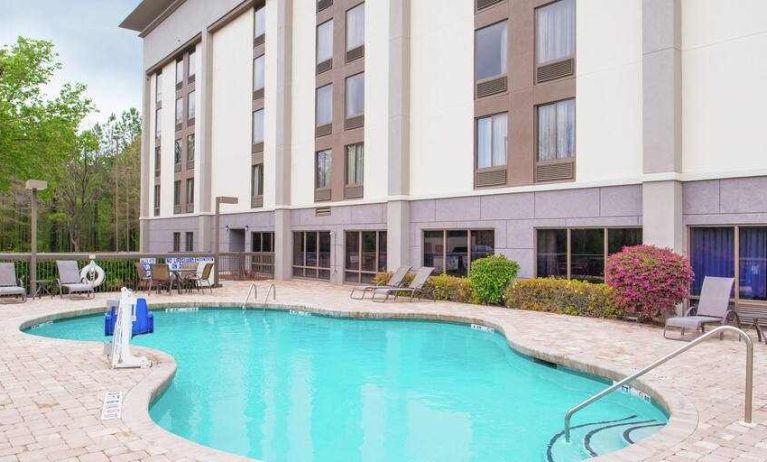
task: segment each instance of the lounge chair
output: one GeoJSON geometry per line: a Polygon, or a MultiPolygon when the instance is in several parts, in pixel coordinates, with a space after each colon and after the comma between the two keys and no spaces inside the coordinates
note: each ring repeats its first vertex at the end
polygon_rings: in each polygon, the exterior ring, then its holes
{"type": "Polygon", "coordinates": [[[353,299],[360,300],[364,299],[366,294],[376,289],[385,288],[396,288],[402,285],[406,276],[410,270],[411,266],[402,266],[397,269],[386,284],[382,286],[372,285],[360,285],[353,288],[349,296],[353,299]],[[362,291],[361,296],[355,297],[356,291],[362,291]]]}
{"type": "Polygon", "coordinates": [[[733,312],[729,307],[729,302],[734,282],[734,278],[710,277],[706,276],[704,280],[698,305],[688,309],[684,316],[673,317],[666,320],[663,334],[665,338],[669,338],[667,332],[669,328],[680,328],[680,337],[670,337],[676,340],[685,340],[684,335],[688,329],[699,334],[704,332],[705,324],[726,324],[733,312]]]}
{"type": "Polygon", "coordinates": [[[410,295],[410,300],[411,302],[416,298],[420,299],[423,292],[423,286],[434,270],[432,267],[422,267],[417,270],[414,278],[408,286],[396,287],[381,287],[377,288],[372,291],[372,300],[378,302],[383,302],[387,301],[390,295],[394,294],[395,302],[402,293],[410,295]],[[383,295],[383,298],[376,298],[377,295],[383,295]]]}
{"type": "Polygon", "coordinates": [[[59,296],[63,296],[65,288],[68,295],[80,294],[85,293],[95,297],[95,293],[93,285],[80,276],[80,270],[76,261],[69,260],[63,261],[56,261],[58,273],[57,283],[59,291],[59,296]]]}
{"type": "Polygon", "coordinates": [[[0,264],[0,296],[9,296],[22,298],[20,300],[26,302],[26,290],[23,286],[22,281],[17,278],[14,263],[9,263],[5,262],[0,264]]]}

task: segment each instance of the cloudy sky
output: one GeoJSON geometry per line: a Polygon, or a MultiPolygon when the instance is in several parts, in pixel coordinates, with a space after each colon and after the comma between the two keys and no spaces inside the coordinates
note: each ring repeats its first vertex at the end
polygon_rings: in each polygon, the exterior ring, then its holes
{"type": "Polygon", "coordinates": [[[141,42],[136,33],[118,28],[119,24],[141,0],[0,0],[0,46],[13,43],[19,35],[31,38],[46,39],[54,42],[63,68],[56,76],[50,88],[55,93],[63,82],[81,82],[87,84],[89,97],[93,99],[99,111],[86,121],[87,125],[103,120],[111,113],[119,113],[132,106],[140,109],[141,95],[141,42]]]}

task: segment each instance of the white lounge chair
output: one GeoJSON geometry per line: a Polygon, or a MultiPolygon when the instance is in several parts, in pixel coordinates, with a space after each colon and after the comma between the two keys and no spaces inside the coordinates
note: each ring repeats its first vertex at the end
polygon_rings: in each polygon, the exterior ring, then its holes
{"type": "Polygon", "coordinates": [[[368,292],[371,292],[377,289],[386,288],[399,288],[403,283],[405,278],[410,270],[411,266],[402,266],[395,271],[387,283],[383,286],[369,285],[360,285],[353,288],[349,296],[353,299],[362,300],[368,292]],[[359,291],[362,291],[361,296],[357,297],[354,294],[359,291]]]}
{"type": "Polygon", "coordinates": [[[408,286],[396,287],[380,287],[373,290],[372,296],[372,300],[378,302],[385,302],[393,293],[395,302],[401,293],[409,294],[411,303],[416,298],[420,298],[423,292],[423,287],[427,280],[434,270],[432,267],[422,267],[417,270],[414,278],[408,286]],[[383,298],[376,298],[377,295],[383,295],[383,298]]]}
{"type": "Polygon", "coordinates": [[[729,309],[729,302],[734,282],[734,278],[710,277],[706,276],[704,280],[698,305],[688,309],[684,316],[673,317],[666,320],[663,334],[665,338],[671,338],[677,340],[687,340],[684,336],[686,330],[696,331],[696,336],[704,332],[706,324],[726,324],[733,311],[729,309]],[[668,337],[667,333],[670,327],[680,329],[680,337],[668,337]]]}
{"type": "Polygon", "coordinates": [[[59,290],[59,296],[63,296],[64,290],[71,295],[81,293],[89,294],[95,298],[94,286],[85,279],[80,276],[80,270],[76,261],[67,260],[56,262],[58,273],[57,283],[59,290]]]}
{"type": "Polygon", "coordinates": [[[26,301],[26,290],[23,286],[23,283],[17,278],[14,263],[4,262],[0,264],[0,297],[3,296],[19,297],[22,301],[26,301]]]}

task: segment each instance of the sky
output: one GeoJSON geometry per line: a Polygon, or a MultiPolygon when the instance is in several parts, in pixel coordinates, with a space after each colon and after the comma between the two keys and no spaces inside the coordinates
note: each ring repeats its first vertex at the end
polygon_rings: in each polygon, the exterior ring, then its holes
{"type": "Polygon", "coordinates": [[[120,29],[117,25],[139,4],[141,0],[0,0],[0,47],[13,43],[19,35],[31,38],[51,40],[55,45],[63,67],[55,76],[46,93],[55,94],[64,82],[80,82],[87,85],[87,94],[94,102],[99,112],[92,115],[84,122],[85,128],[104,120],[112,113],[118,114],[131,107],[141,110],[141,87],[142,83],[141,42],[136,32],[120,29]]]}

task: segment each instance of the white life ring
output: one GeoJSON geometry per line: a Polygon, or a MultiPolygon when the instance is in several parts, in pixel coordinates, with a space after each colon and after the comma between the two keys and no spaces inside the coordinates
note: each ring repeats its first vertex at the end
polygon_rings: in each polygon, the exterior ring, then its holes
{"type": "Polygon", "coordinates": [[[100,266],[96,264],[94,260],[91,260],[89,264],[84,267],[83,268],[80,273],[81,279],[89,283],[94,287],[98,287],[104,283],[105,277],[105,272],[100,266]]]}

